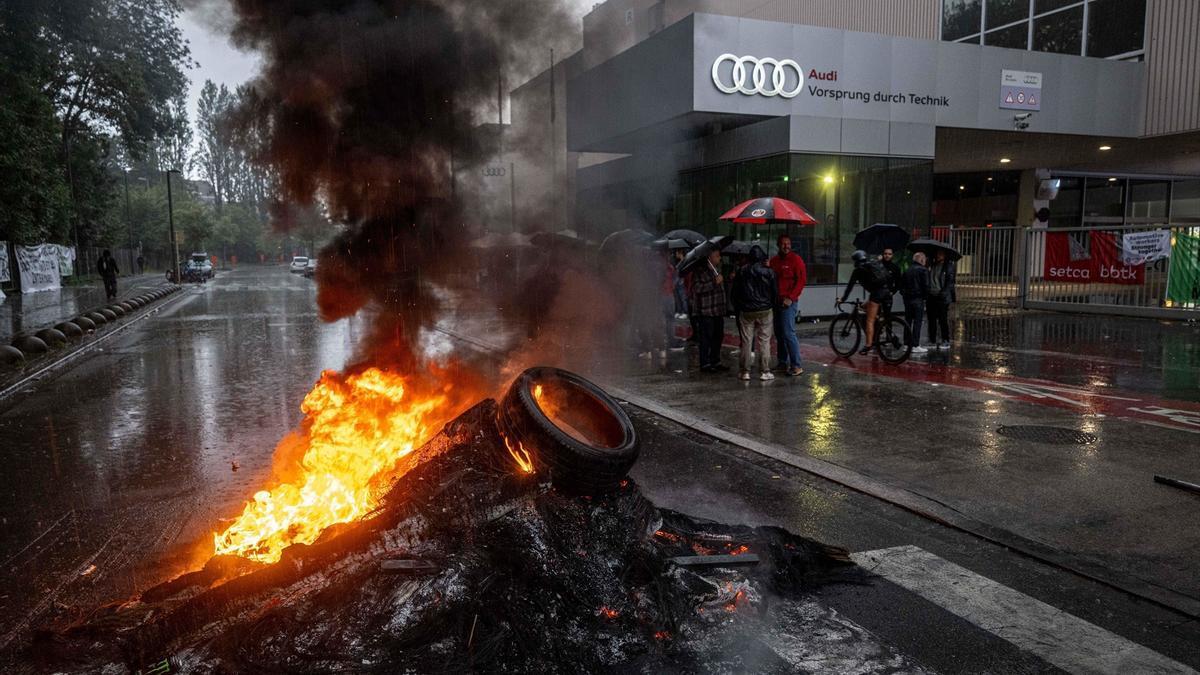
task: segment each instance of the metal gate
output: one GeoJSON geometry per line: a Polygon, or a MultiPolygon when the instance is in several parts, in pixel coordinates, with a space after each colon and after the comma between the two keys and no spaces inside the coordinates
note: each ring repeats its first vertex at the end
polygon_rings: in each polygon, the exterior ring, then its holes
{"type": "Polygon", "coordinates": [[[1020,256],[1022,251],[1019,227],[999,227],[949,228],[945,230],[935,231],[935,235],[945,233],[944,237],[962,256],[957,265],[957,301],[962,309],[1019,308],[1021,299],[1020,256]]]}

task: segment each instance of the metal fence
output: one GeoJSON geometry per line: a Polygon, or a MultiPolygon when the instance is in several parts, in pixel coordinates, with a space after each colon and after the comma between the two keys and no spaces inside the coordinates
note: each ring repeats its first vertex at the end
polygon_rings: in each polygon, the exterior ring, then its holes
{"type": "Polygon", "coordinates": [[[957,290],[959,305],[964,311],[1025,308],[1167,318],[1200,318],[1200,225],[1107,225],[1077,228],[935,228],[930,235],[949,243],[963,255],[957,265],[957,290]]]}

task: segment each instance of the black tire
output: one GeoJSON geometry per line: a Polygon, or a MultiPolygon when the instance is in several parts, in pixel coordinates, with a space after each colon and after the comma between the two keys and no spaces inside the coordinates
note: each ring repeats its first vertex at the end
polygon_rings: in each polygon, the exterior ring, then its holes
{"type": "Polygon", "coordinates": [[[881,335],[876,335],[876,347],[881,358],[886,362],[893,365],[897,365],[907,360],[911,354],[912,347],[911,340],[911,329],[907,321],[898,316],[892,316],[884,319],[880,325],[881,335]]]}
{"type": "Polygon", "coordinates": [[[829,334],[830,345],[834,352],[843,357],[850,357],[858,351],[862,336],[861,328],[849,313],[842,313],[833,319],[830,325],[829,334]]]}
{"type": "Polygon", "coordinates": [[[574,494],[599,494],[617,488],[637,459],[639,452],[639,440],[630,420],[618,403],[596,385],[578,375],[556,368],[541,367],[530,369],[518,376],[498,405],[497,422],[500,433],[514,444],[518,442],[530,454],[535,472],[546,472],[556,488],[574,494]],[[541,384],[565,412],[560,417],[565,425],[580,429],[577,433],[593,440],[584,441],[565,431],[545,413],[535,398],[533,389],[541,384]]]}

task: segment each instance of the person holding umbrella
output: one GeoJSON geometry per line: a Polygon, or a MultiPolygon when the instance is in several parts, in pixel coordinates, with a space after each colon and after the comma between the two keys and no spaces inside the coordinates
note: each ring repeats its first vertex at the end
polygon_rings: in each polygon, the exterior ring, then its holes
{"type": "Polygon", "coordinates": [[[906,315],[912,329],[912,354],[923,354],[927,352],[926,348],[921,346],[921,329],[923,325],[926,307],[926,302],[929,295],[929,271],[925,266],[927,259],[925,253],[918,251],[912,255],[912,263],[902,275],[901,293],[904,300],[906,315]]]}
{"type": "Polygon", "coordinates": [[[699,331],[698,338],[700,370],[707,373],[724,372],[730,369],[720,362],[720,353],[724,332],[724,321],[726,314],[726,297],[723,277],[720,272],[721,258],[721,249],[713,245],[705,260],[692,268],[691,301],[692,310],[696,315],[699,331]]]}
{"type": "Polygon", "coordinates": [[[948,318],[950,306],[956,299],[956,266],[950,259],[945,248],[936,248],[934,261],[929,270],[930,277],[928,307],[929,321],[929,338],[932,348],[940,350],[947,350],[951,348],[948,318]]]}
{"type": "Polygon", "coordinates": [[[791,238],[786,234],[781,234],[777,240],[778,254],[770,260],[769,266],[776,276],[778,285],[778,303],[775,310],[774,323],[779,359],[777,369],[784,371],[790,376],[797,376],[803,373],[799,342],[795,330],[796,317],[798,312],[798,300],[805,287],[807,279],[806,265],[801,257],[792,250],[791,238]]]}
{"type": "MultiPolygon", "coordinates": [[[[807,273],[805,264],[799,255],[792,251],[790,237],[784,233],[777,240],[779,254],[770,260],[769,266],[777,277],[780,299],[774,314],[774,324],[779,360],[778,368],[793,377],[802,374],[799,343],[795,333],[795,322],[798,311],[798,300],[806,285],[807,273]]],[[[815,217],[800,205],[778,197],[760,197],[741,203],[722,215],[720,219],[742,224],[780,224],[810,226],[818,223],[815,217]]]]}

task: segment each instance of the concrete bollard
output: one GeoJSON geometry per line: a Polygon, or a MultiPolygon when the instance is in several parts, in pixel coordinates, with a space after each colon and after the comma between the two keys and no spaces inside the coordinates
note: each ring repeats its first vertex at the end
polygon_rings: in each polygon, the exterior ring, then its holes
{"type": "Polygon", "coordinates": [[[106,318],[110,322],[116,321],[117,314],[110,309],[106,308],[102,308],[96,311],[106,318]]]}
{"type": "Polygon", "coordinates": [[[49,347],[55,349],[59,348],[67,344],[67,336],[62,332],[53,328],[47,328],[38,331],[35,336],[42,341],[49,347]]]}
{"type": "Polygon", "coordinates": [[[84,331],[81,326],[74,322],[69,321],[57,324],[53,327],[58,331],[64,334],[69,339],[76,339],[80,338],[84,335],[84,331]]]}
{"type": "Polygon", "coordinates": [[[24,365],[25,360],[25,356],[18,348],[6,345],[0,346],[0,367],[18,367],[24,365]]]}
{"type": "Polygon", "coordinates": [[[85,316],[90,319],[94,322],[96,327],[103,326],[109,322],[107,317],[102,314],[98,312],[88,312],[85,316]]]}
{"type": "Polygon", "coordinates": [[[27,356],[44,354],[48,352],[49,348],[43,340],[31,335],[17,336],[13,341],[12,346],[17,348],[27,356]]]}
{"type": "Polygon", "coordinates": [[[104,309],[111,312],[114,314],[114,318],[124,316],[128,312],[118,304],[112,304],[104,309]]]}
{"type": "Polygon", "coordinates": [[[90,318],[86,316],[81,316],[72,320],[71,323],[73,323],[85,333],[96,329],[96,323],[90,318]]]}

